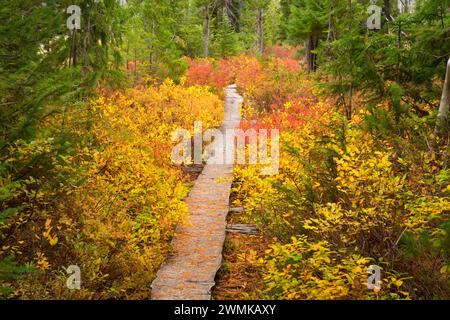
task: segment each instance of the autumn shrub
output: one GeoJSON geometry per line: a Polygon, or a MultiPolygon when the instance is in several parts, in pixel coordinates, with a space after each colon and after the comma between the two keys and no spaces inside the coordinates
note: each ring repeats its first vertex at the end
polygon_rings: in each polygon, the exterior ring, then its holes
{"type": "Polygon", "coordinates": [[[298,48],[294,47],[290,47],[285,45],[275,44],[276,45],[269,46],[265,51],[267,55],[272,56],[270,55],[280,58],[296,59],[298,52],[298,48]]]}
{"type": "MultiPolygon", "coordinates": [[[[71,155],[61,156],[55,152],[52,138],[37,140],[30,143],[18,142],[14,146],[17,159],[27,158],[37,169],[26,181],[16,183],[6,176],[2,176],[2,196],[9,198],[1,206],[6,210],[15,203],[21,203],[10,218],[1,220],[2,236],[1,257],[13,257],[23,265],[28,265],[30,270],[16,269],[16,273],[28,271],[26,277],[2,279],[0,285],[11,289],[3,290],[9,297],[26,298],[139,299],[148,299],[151,281],[170,250],[170,242],[176,226],[187,216],[185,200],[191,184],[180,168],[173,165],[170,158],[173,145],[171,133],[177,128],[193,129],[194,121],[202,121],[205,129],[218,126],[223,118],[223,105],[221,100],[203,87],[187,87],[168,81],[159,86],[140,86],[121,92],[113,92],[95,99],[88,105],[68,109],[63,124],[72,135],[85,137],[75,146],[71,146],[71,155]],[[69,291],[66,286],[67,275],[65,268],[71,265],[78,265],[82,273],[82,290],[69,291]],[[48,177],[39,176],[42,157],[53,164],[53,169],[46,170],[48,177]]],[[[15,159],[1,159],[4,165],[14,165],[15,159]]],[[[60,123],[62,116],[55,116],[48,124],[60,123]]]]}
{"type": "Polygon", "coordinates": [[[389,294],[384,294],[377,290],[373,291],[367,290],[367,275],[366,271],[370,264],[371,259],[347,252],[345,248],[334,250],[332,245],[325,241],[319,241],[309,242],[305,235],[298,238],[293,238],[289,244],[281,245],[273,245],[266,253],[268,257],[261,262],[264,269],[264,282],[266,286],[263,292],[263,296],[269,299],[292,300],[369,299],[400,299],[408,297],[408,293],[400,290],[403,280],[391,275],[386,275],[382,281],[381,287],[387,287],[389,294]]]}
{"type": "Polygon", "coordinates": [[[298,82],[304,81],[303,70],[298,60],[291,57],[282,57],[272,56],[261,59],[248,55],[241,55],[239,56],[220,60],[208,59],[203,59],[189,60],[190,67],[186,75],[187,79],[186,84],[191,85],[195,84],[202,85],[208,85],[217,92],[222,92],[225,87],[235,82],[238,86],[241,93],[244,97],[247,105],[259,113],[275,111],[282,109],[285,102],[290,101],[295,104],[294,98],[298,93],[298,82]]]}
{"type": "MultiPolygon", "coordinates": [[[[354,114],[353,121],[349,122],[335,111],[333,100],[319,96],[312,88],[312,81],[300,74],[301,82],[290,84],[290,91],[282,91],[286,79],[282,76],[272,78],[278,91],[265,87],[266,91],[278,96],[270,101],[280,101],[263,113],[257,113],[257,107],[244,108],[246,115],[245,127],[276,128],[281,130],[280,172],[275,176],[262,177],[255,166],[240,166],[235,169],[236,195],[235,205],[245,207],[248,222],[256,223],[275,242],[260,264],[266,288],[262,291],[262,297],[281,299],[356,299],[449,298],[449,280],[448,234],[450,199],[450,184],[444,148],[435,153],[429,150],[433,129],[424,119],[403,117],[397,125],[404,133],[400,139],[397,132],[369,129],[372,113],[363,107],[354,114]],[[367,289],[367,267],[372,264],[382,267],[382,288],[378,293],[367,289]]],[[[262,103],[258,79],[240,82],[242,92],[246,94],[246,104],[262,103]]],[[[277,74],[271,65],[253,61],[259,74],[277,74]]],[[[379,110],[389,112],[388,107],[380,104],[379,110]]],[[[358,98],[358,105],[364,105],[363,99],[358,98]]]]}
{"type": "MultiPolygon", "coordinates": [[[[251,217],[261,228],[279,240],[285,250],[292,249],[291,237],[307,236],[310,244],[326,243],[329,248],[339,253],[341,249],[347,253],[338,259],[354,254],[359,255],[378,265],[396,281],[402,281],[400,286],[384,286],[379,297],[386,298],[414,297],[447,298],[449,293],[448,252],[447,248],[450,199],[447,169],[427,168],[427,163],[433,162],[425,152],[421,154],[426,160],[421,172],[423,176],[417,178],[418,171],[404,172],[398,163],[413,168],[413,164],[395,155],[394,148],[388,141],[381,142],[376,140],[367,132],[360,128],[345,127],[345,142],[335,133],[325,130],[321,133],[322,141],[317,140],[319,133],[305,126],[294,134],[285,133],[282,137],[283,144],[279,175],[261,178],[252,168],[239,168],[235,173],[239,184],[236,190],[241,196],[237,203],[244,206],[251,217]],[[441,176],[440,184],[430,183],[429,179],[437,173],[431,174],[430,170],[437,170],[441,176]],[[427,294],[432,288],[433,294],[427,294]]],[[[265,262],[266,278],[269,286],[268,297],[282,298],[282,295],[269,295],[282,287],[292,285],[298,289],[298,297],[302,297],[300,292],[310,292],[302,298],[370,298],[366,292],[354,295],[349,291],[344,294],[314,296],[307,284],[296,284],[304,277],[297,277],[297,271],[288,272],[293,266],[284,268],[285,276],[273,274],[273,264],[265,262]]],[[[340,281],[327,283],[327,279],[320,276],[315,280],[332,290],[340,281]]],[[[268,261],[275,259],[272,251],[267,254],[268,261]]],[[[315,259],[310,259],[306,265],[311,268],[315,259]]],[[[343,266],[339,263],[333,270],[337,271],[343,266]]],[[[294,250],[291,259],[299,253],[294,250]]]]}
{"type": "Polygon", "coordinates": [[[188,59],[189,67],[188,71],[186,73],[187,85],[195,85],[210,86],[217,93],[221,93],[226,86],[232,84],[234,76],[231,63],[228,59],[222,59],[217,61],[213,59],[188,59]]]}

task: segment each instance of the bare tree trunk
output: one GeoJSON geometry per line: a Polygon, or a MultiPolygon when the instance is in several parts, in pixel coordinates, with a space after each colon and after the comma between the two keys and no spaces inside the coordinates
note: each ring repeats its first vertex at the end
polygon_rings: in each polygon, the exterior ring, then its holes
{"type": "MultiPolygon", "coordinates": [[[[353,43],[351,43],[350,48],[350,52],[349,56],[350,60],[349,62],[350,68],[350,84],[348,96],[349,100],[347,105],[346,108],[346,117],[348,121],[352,121],[353,107],[353,80],[354,82],[353,75],[353,43]]],[[[352,0],[349,0],[350,19],[349,30],[350,35],[352,35],[353,31],[353,7],[352,0]]]]}
{"type": "Polygon", "coordinates": [[[72,62],[71,66],[74,67],[77,65],[77,52],[76,33],[76,29],[73,30],[73,35],[71,51],[71,57],[72,62]]]}
{"type": "Polygon", "coordinates": [[[261,7],[259,10],[258,8],[258,39],[259,41],[258,46],[258,50],[262,55],[264,51],[264,30],[263,21],[264,11],[261,7]]]}
{"type": "Polygon", "coordinates": [[[219,19],[222,25],[222,30],[221,35],[222,33],[221,50],[221,57],[224,57],[225,55],[225,11],[224,5],[222,2],[222,5],[219,11],[219,19]]]}
{"type": "Polygon", "coordinates": [[[334,0],[331,0],[330,3],[330,12],[328,24],[328,28],[327,41],[330,41],[335,40],[334,31],[333,16],[332,12],[334,11],[334,0]]]}
{"type": "Polygon", "coordinates": [[[308,39],[307,48],[307,73],[309,74],[317,70],[317,54],[314,52],[318,46],[319,42],[319,38],[318,37],[314,35],[310,35],[308,39]]]}
{"type": "Polygon", "coordinates": [[[313,68],[312,67],[312,52],[311,54],[313,44],[312,43],[312,36],[310,35],[308,39],[307,46],[307,51],[306,55],[307,61],[307,73],[309,74],[311,73],[313,68]]]}
{"type": "Polygon", "coordinates": [[[398,32],[397,47],[398,51],[397,55],[396,72],[396,81],[399,82],[400,82],[400,68],[401,52],[401,48],[402,26],[401,21],[400,19],[398,26],[398,32]]]}
{"type": "Polygon", "coordinates": [[[390,20],[391,15],[390,14],[390,0],[384,0],[384,6],[385,12],[385,16],[390,20]]]}
{"type": "Polygon", "coordinates": [[[128,36],[127,43],[127,48],[126,55],[127,59],[126,62],[126,66],[127,70],[129,70],[130,64],[130,55],[129,57],[130,51],[130,36],[128,36]]]}
{"type": "Polygon", "coordinates": [[[73,46],[73,40],[72,38],[72,42],[70,46],[69,54],[68,67],[70,68],[72,66],[72,62],[73,46]]]}
{"type": "Polygon", "coordinates": [[[137,50],[136,45],[135,43],[134,50],[134,74],[136,78],[137,76],[137,50]]]}
{"type": "Polygon", "coordinates": [[[448,134],[449,130],[449,120],[450,98],[450,60],[449,58],[447,65],[445,81],[439,110],[435,131],[437,135],[442,136],[448,134]]]}
{"type": "Polygon", "coordinates": [[[204,40],[204,56],[206,59],[209,55],[210,34],[210,19],[211,21],[210,14],[210,10],[209,5],[208,3],[205,7],[205,21],[204,40]]]}
{"type": "Polygon", "coordinates": [[[78,48],[76,38],[77,38],[76,36],[77,34],[75,29],[74,32],[74,44],[73,51],[74,49],[73,54],[73,65],[74,67],[77,66],[78,61],[77,57],[78,53],[78,48]]]}
{"type": "MultiPolygon", "coordinates": [[[[314,72],[318,69],[318,63],[317,59],[318,57],[317,53],[314,52],[312,53],[313,57],[312,61],[313,61],[312,67],[314,72]]],[[[320,39],[319,36],[314,36],[313,41],[313,50],[316,50],[318,48],[320,39]]]]}
{"type": "Polygon", "coordinates": [[[303,46],[305,49],[305,53],[303,57],[303,61],[301,61],[307,65],[307,71],[309,74],[308,67],[308,52],[309,54],[308,49],[308,45],[309,41],[308,40],[304,40],[303,42],[303,46]]]}
{"type": "Polygon", "coordinates": [[[88,51],[88,47],[90,40],[91,21],[90,15],[88,18],[88,22],[86,34],[84,38],[83,50],[84,52],[84,62],[83,71],[86,72],[89,66],[88,51]]]}
{"type": "Polygon", "coordinates": [[[156,32],[155,27],[156,29],[156,24],[155,17],[152,17],[152,38],[151,40],[149,57],[150,71],[152,71],[153,66],[155,58],[154,56],[155,44],[154,46],[155,38],[155,34],[156,32]]]}

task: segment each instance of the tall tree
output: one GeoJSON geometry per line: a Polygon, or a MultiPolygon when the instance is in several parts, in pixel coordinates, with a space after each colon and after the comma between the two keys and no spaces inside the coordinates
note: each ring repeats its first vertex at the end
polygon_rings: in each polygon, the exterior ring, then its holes
{"type": "Polygon", "coordinates": [[[302,41],[305,43],[306,51],[307,69],[308,73],[315,71],[317,68],[317,53],[316,51],[323,37],[328,26],[329,10],[329,6],[325,1],[305,0],[293,0],[290,10],[290,14],[288,22],[288,33],[291,40],[298,41],[302,41]]]}
{"type": "Polygon", "coordinates": [[[441,99],[440,106],[437,119],[436,129],[436,133],[441,136],[449,133],[449,121],[450,99],[450,58],[447,64],[446,75],[441,99]]]}
{"type": "Polygon", "coordinates": [[[209,0],[205,5],[205,14],[204,33],[204,56],[206,59],[209,55],[210,38],[211,32],[211,4],[209,0]]]}
{"type": "Polygon", "coordinates": [[[212,14],[217,3],[216,0],[196,0],[195,5],[203,14],[203,55],[206,59],[210,54],[211,32],[211,26],[212,14]]]}
{"type": "Polygon", "coordinates": [[[270,1],[266,0],[255,0],[254,2],[254,6],[257,13],[257,28],[258,50],[261,55],[264,51],[264,47],[265,43],[264,44],[265,32],[264,26],[265,24],[265,14],[267,10],[270,3],[270,1]]]}

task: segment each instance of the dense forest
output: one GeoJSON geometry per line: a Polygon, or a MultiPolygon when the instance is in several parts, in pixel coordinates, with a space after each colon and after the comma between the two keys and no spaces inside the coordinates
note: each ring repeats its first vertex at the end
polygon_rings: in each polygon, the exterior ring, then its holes
{"type": "Polygon", "coordinates": [[[155,275],[172,252],[171,243],[177,228],[189,215],[186,199],[197,177],[190,162],[177,166],[171,161],[172,133],[181,127],[194,133],[194,122],[201,122],[204,130],[218,127],[223,119],[227,85],[235,84],[243,99],[241,129],[279,129],[280,135],[279,171],[274,175],[260,175],[260,165],[235,165],[230,206],[240,213],[229,217],[229,222],[255,226],[257,235],[228,235],[224,249],[224,258],[213,294],[214,299],[450,299],[450,2],[446,0],[205,0],[0,0],[0,299],[148,299],[155,275]],[[75,290],[67,286],[68,267],[76,265],[81,271],[81,286],[75,290]],[[368,266],[379,266],[383,275],[373,288],[367,289],[368,266]]]}

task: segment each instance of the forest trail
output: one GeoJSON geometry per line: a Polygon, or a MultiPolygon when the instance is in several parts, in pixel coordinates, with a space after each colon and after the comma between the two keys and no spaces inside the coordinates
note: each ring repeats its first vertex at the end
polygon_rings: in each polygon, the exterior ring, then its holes
{"type": "MultiPolygon", "coordinates": [[[[229,199],[231,190],[233,165],[223,165],[207,164],[199,177],[186,201],[189,212],[188,224],[179,226],[173,242],[174,253],[160,269],[152,285],[151,300],[211,300],[211,291],[215,284],[215,276],[221,265],[222,259],[222,252],[226,234],[226,220],[229,210],[229,199]]],[[[225,133],[226,129],[232,129],[238,126],[241,120],[240,111],[240,105],[243,99],[237,92],[234,84],[227,88],[225,107],[225,118],[220,130],[225,133]]],[[[225,153],[235,151],[231,149],[225,149],[225,153]]]]}

